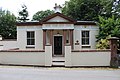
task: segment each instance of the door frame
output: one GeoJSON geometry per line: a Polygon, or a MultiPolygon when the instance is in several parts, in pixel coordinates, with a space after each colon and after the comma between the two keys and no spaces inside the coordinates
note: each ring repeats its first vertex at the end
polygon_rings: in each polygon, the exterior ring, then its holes
{"type": "Polygon", "coordinates": [[[53,55],[52,53],[53,57],[63,57],[64,56],[63,51],[63,46],[64,48],[63,42],[64,44],[63,39],[63,35],[59,35],[61,34],[57,35],[53,35],[53,55]],[[54,52],[54,38],[57,36],[61,36],[62,38],[62,55],[55,55],[54,52]]]}

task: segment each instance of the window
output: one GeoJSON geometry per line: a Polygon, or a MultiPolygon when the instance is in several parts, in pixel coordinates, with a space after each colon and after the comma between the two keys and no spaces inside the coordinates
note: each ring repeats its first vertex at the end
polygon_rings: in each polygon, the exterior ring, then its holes
{"type": "Polygon", "coordinates": [[[89,45],[89,31],[82,31],[82,45],[89,45]]]}
{"type": "Polygon", "coordinates": [[[35,45],[35,32],[33,31],[27,31],[27,45],[35,45]]]}

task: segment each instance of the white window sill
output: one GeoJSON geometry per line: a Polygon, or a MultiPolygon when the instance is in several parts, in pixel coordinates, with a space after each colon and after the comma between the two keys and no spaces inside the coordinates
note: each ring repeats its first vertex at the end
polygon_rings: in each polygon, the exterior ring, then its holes
{"type": "Polygon", "coordinates": [[[35,48],[35,45],[27,45],[26,48],[35,48]]]}

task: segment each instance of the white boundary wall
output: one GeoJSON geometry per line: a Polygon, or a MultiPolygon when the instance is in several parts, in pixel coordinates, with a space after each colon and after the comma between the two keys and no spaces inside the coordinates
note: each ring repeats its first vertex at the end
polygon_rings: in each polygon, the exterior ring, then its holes
{"type": "MultiPolygon", "coordinates": [[[[22,65],[31,65],[46,66],[52,66],[52,46],[45,46],[45,51],[37,50],[1,50],[0,53],[0,64],[7,64],[22,65]]],[[[111,54],[110,50],[102,50],[104,51],[100,50],[90,50],[86,51],[88,50],[71,51],[71,46],[65,46],[65,66],[68,67],[83,66],[110,66],[110,62],[111,54]]]]}
{"type": "Polygon", "coordinates": [[[14,49],[18,48],[17,43],[17,41],[15,40],[4,40],[0,41],[1,48],[0,49],[1,50],[5,50],[14,49]]]}
{"type": "Polygon", "coordinates": [[[41,66],[45,65],[44,58],[45,60],[44,56],[45,58],[45,53],[43,52],[0,52],[0,64],[8,64],[21,65],[43,65],[41,66]]]}
{"type": "Polygon", "coordinates": [[[45,46],[45,51],[33,50],[15,50],[17,51],[13,50],[15,51],[7,50],[0,51],[0,64],[6,64],[21,65],[31,65],[46,66],[51,66],[52,64],[52,58],[51,60],[52,56],[51,48],[53,47],[50,46],[45,46]]]}
{"type": "Polygon", "coordinates": [[[101,51],[97,50],[99,51],[95,50],[93,51],[87,50],[89,51],[85,50],[87,51],[83,50],[85,51],[80,50],[82,51],[71,51],[71,46],[65,46],[65,65],[66,67],[79,66],[110,66],[110,64],[111,52],[108,50],[102,50],[104,51],[100,50],[101,51]]]}
{"type": "Polygon", "coordinates": [[[3,50],[3,45],[0,45],[0,50],[3,50]]]}

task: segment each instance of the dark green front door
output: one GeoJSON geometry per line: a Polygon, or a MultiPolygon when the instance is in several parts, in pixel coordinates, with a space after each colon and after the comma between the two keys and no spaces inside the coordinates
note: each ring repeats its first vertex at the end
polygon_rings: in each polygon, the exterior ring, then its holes
{"type": "Polygon", "coordinates": [[[54,55],[62,55],[62,36],[54,36],[54,55]]]}

